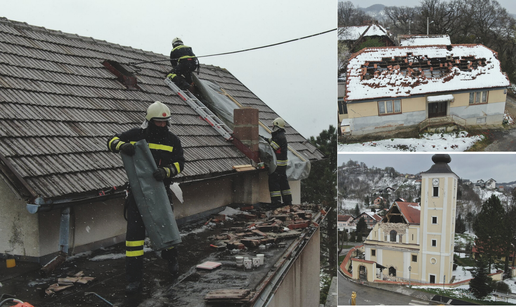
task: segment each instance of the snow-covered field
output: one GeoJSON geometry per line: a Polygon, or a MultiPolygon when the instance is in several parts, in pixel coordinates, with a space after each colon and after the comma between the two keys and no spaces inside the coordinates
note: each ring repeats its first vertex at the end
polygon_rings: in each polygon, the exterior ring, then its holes
{"type": "Polygon", "coordinates": [[[408,138],[388,139],[361,143],[349,144],[338,144],[338,152],[360,152],[364,151],[371,152],[389,152],[398,151],[421,152],[447,151],[462,152],[470,148],[477,142],[483,139],[483,136],[470,136],[465,130],[458,133],[444,134],[439,133],[433,134],[425,134],[420,138],[408,138]]]}

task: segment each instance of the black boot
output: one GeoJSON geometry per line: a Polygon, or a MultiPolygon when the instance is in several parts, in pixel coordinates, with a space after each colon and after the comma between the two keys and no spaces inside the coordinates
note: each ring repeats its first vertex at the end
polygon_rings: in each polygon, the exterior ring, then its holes
{"type": "Polygon", "coordinates": [[[130,282],[126,287],[126,294],[130,295],[138,292],[141,290],[140,287],[141,284],[140,281],[133,281],[135,282],[130,282]]]}
{"type": "Polygon", "coordinates": [[[168,270],[170,274],[174,277],[176,277],[179,273],[179,268],[177,254],[177,248],[174,247],[169,249],[162,251],[162,258],[166,260],[168,264],[168,270]]]}

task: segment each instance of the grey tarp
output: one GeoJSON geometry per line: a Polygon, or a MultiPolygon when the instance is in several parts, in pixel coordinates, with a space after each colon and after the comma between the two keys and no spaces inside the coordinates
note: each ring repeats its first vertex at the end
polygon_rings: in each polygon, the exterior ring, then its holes
{"type": "Polygon", "coordinates": [[[177,244],[181,243],[180,235],[170,203],[163,182],[156,180],[152,174],[157,168],[147,143],[144,139],[135,143],[135,154],[132,156],[122,154],[122,158],[129,182],[132,193],[141,215],[149,237],[155,250],[165,249],[177,244]]]}
{"type": "MultiPolygon", "coordinates": [[[[214,113],[223,120],[226,125],[232,129],[234,125],[233,120],[233,112],[240,107],[235,102],[225,95],[219,85],[211,81],[198,79],[194,74],[193,77],[196,87],[201,91],[203,98],[202,102],[214,113]]],[[[287,176],[289,180],[299,180],[306,179],[310,173],[311,167],[310,161],[305,158],[301,158],[299,154],[295,154],[291,148],[289,148],[288,155],[287,176]]],[[[261,140],[259,146],[260,154],[260,158],[269,169],[269,173],[273,173],[276,168],[276,159],[270,155],[274,155],[272,148],[269,146],[265,146],[261,140]]],[[[260,125],[259,130],[259,134],[267,138],[271,137],[270,132],[260,125]]]]}

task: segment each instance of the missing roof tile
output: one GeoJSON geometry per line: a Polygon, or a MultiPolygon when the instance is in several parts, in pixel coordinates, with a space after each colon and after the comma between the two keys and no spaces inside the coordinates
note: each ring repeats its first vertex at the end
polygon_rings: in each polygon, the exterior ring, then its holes
{"type": "Polygon", "coordinates": [[[117,76],[118,80],[123,84],[129,89],[136,90],[140,89],[139,88],[137,84],[137,79],[133,73],[128,70],[121,64],[115,61],[111,60],[105,60],[102,64],[112,73],[116,76],[117,76]]]}

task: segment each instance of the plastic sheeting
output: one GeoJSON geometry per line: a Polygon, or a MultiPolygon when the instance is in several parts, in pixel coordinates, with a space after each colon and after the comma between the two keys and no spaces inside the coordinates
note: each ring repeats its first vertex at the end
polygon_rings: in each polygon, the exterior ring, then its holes
{"type": "Polygon", "coordinates": [[[152,174],[157,168],[151,153],[145,140],[141,140],[135,143],[135,154],[132,156],[122,154],[122,158],[132,192],[141,215],[148,235],[152,243],[154,249],[159,250],[165,249],[181,243],[181,238],[164,184],[154,178],[152,174]]]}
{"type": "MultiPolygon", "coordinates": [[[[202,94],[203,98],[203,103],[232,129],[234,129],[233,112],[240,107],[236,103],[226,96],[220,86],[214,82],[198,79],[194,74],[193,76],[196,86],[202,94]]],[[[289,180],[301,180],[307,178],[310,173],[311,165],[308,159],[300,157],[291,150],[289,150],[288,155],[287,176],[289,180]]],[[[276,169],[276,160],[275,155],[269,144],[265,141],[260,139],[259,147],[260,153],[260,158],[269,169],[270,174],[276,169]]],[[[270,132],[261,125],[259,127],[259,134],[267,139],[271,137],[270,132]]]]}

